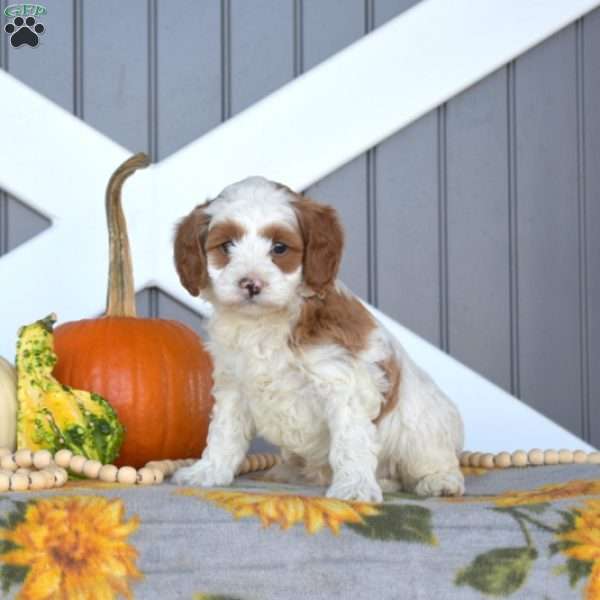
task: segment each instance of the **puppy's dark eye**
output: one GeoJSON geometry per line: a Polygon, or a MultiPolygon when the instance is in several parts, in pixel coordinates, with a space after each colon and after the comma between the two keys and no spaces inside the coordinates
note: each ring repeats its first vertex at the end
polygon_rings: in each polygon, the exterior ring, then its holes
{"type": "Polygon", "coordinates": [[[228,255],[229,255],[230,251],[234,244],[231,240],[222,243],[220,247],[220,248],[223,254],[228,255]]]}
{"type": "Polygon", "coordinates": [[[271,253],[278,256],[282,255],[286,253],[289,247],[285,244],[280,242],[275,242],[271,250],[271,253]]]}

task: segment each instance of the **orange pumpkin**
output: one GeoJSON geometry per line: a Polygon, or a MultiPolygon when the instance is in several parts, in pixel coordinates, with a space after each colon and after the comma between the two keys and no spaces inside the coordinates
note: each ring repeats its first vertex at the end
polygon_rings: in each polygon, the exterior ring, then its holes
{"type": "Polygon", "coordinates": [[[79,389],[91,390],[105,397],[114,408],[126,430],[124,442],[117,464],[139,467],[152,460],[199,457],[205,445],[211,408],[212,366],[210,357],[197,334],[183,324],[171,320],[140,318],[136,317],[133,275],[126,224],[121,205],[120,192],[125,179],[139,168],[146,167],[149,163],[147,155],[137,154],[122,164],[112,176],[107,187],[106,204],[110,246],[110,263],[106,313],[104,317],[65,323],[54,330],[55,350],[59,358],[54,373],[59,381],[79,389]]]}

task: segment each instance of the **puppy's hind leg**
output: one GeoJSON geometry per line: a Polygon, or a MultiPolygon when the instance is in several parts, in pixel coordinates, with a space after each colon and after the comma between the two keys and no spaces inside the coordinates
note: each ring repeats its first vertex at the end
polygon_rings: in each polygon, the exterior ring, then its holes
{"type": "Polygon", "coordinates": [[[460,469],[458,460],[453,449],[444,450],[437,448],[425,452],[419,456],[413,456],[409,461],[403,460],[398,464],[404,490],[422,496],[462,496],[464,492],[464,477],[460,469]]]}
{"type": "Polygon", "coordinates": [[[399,453],[394,458],[393,472],[400,478],[404,491],[414,493],[420,496],[460,496],[464,494],[464,477],[461,471],[455,445],[448,435],[432,436],[423,436],[422,432],[412,431],[406,435],[399,453]]]}

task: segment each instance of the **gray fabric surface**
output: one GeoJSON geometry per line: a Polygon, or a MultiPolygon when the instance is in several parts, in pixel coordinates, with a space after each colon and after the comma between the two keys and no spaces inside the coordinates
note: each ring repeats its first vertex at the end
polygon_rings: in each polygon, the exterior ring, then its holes
{"type": "MultiPolygon", "coordinates": [[[[597,527],[585,552],[600,544],[600,466],[585,465],[545,467],[486,472],[467,476],[467,496],[462,499],[422,499],[402,494],[386,494],[384,505],[331,504],[319,498],[325,490],[260,482],[249,477],[240,478],[218,498],[210,491],[165,485],[147,488],[91,483],[69,483],[67,488],[49,491],[5,494],[0,499],[0,575],[5,586],[12,581],[6,597],[27,597],[22,591],[40,574],[21,556],[21,571],[15,575],[16,530],[33,531],[33,505],[68,496],[78,498],[92,496],[122,502],[121,522],[128,522],[137,514],[140,523],[123,541],[138,553],[134,563],[143,576],[123,578],[133,597],[147,599],[200,598],[205,594],[243,600],[366,599],[463,599],[489,597],[532,598],[593,598],[593,579],[600,571],[600,545],[596,548],[598,560],[578,561],[565,553],[568,548],[552,550],[552,544],[564,540],[558,528],[583,533],[582,514],[595,517],[585,525],[586,536],[597,527]],[[233,502],[246,502],[248,515],[237,518],[231,513],[233,502]],[[337,536],[328,525],[327,516],[337,512],[342,518],[337,536]],[[252,500],[262,500],[261,509],[253,509],[252,500]],[[508,497],[511,490],[530,493],[508,497]],[[251,497],[235,494],[243,492],[260,495],[251,497]],[[277,522],[264,525],[270,516],[277,522]],[[549,483],[555,488],[538,490],[549,483]],[[351,514],[356,523],[346,522],[351,514]],[[319,529],[319,515],[325,515],[319,529]],[[13,571],[6,568],[12,559],[13,571]]],[[[49,523],[36,549],[47,548],[54,536],[63,535],[49,523]]],[[[68,578],[69,565],[58,568],[55,555],[48,554],[46,568],[68,578]]],[[[94,598],[93,579],[88,581],[84,597],[94,598]]],[[[81,535],[95,535],[91,521],[81,535]]],[[[582,546],[572,541],[568,547],[582,546]]]]}

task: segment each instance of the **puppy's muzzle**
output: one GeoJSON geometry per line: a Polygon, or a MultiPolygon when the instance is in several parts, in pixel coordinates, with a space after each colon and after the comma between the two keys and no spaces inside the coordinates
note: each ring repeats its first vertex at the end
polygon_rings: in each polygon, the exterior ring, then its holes
{"type": "Polygon", "coordinates": [[[261,280],[253,278],[247,277],[243,277],[238,283],[239,287],[246,291],[250,299],[260,294],[265,284],[261,280]]]}

